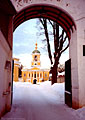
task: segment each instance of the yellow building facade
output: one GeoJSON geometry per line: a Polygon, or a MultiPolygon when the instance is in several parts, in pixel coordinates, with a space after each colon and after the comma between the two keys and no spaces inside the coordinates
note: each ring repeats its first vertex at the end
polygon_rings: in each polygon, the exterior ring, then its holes
{"type": "Polygon", "coordinates": [[[49,80],[49,69],[43,69],[39,68],[41,67],[40,55],[41,55],[39,50],[37,50],[37,42],[35,45],[35,49],[32,53],[32,60],[31,65],[31,69],[23,69],[22,72],[22,78],[23,82],[30,82],[34,84],[37,84],[35,83],[45,81],[49,80]]]}
{"type": "Polygon", "coordinates": [[[13,80],[16,82],[18,82],[19,72],[19,66],[20,64],[19,59],[15,58],[13,59],[14,61],[14,69],[13,76],[13,80]]]}

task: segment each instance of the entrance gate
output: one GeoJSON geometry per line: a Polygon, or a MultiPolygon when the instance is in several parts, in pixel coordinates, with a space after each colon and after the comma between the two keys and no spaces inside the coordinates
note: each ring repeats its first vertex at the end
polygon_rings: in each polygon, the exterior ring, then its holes
{"type": "Polygon", "coordinates": [[[71,76],[71,59],[69,59],[69,60],[65,62],[65,103],[70,107],[72,107],[72,89],[71,76]]]}
{"type": "Polygon", "coordinates": [[[33,81],[33,84],[36,84],[37,82],[37,80],[35,78],[33,81]]]}

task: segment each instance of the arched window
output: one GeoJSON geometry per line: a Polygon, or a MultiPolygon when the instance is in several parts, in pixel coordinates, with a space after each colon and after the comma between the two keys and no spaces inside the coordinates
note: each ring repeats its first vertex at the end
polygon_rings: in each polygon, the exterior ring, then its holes
{"type": "Polygon", "coordinates": [[[35,55],[34,58],[35,61],[37,61],[37,55],[35,55]]]}
{"type": "Polygon", "coordinates": [[[32,72],[32,76],[33,78],[33,74],[32,72]]]}
{"type": "Polygon", "coordinates": [[[37,73],[37,77],[39,77],[39,73],[37,73]]]}
{"type": "Polygon", "coordinates": [[[29,79],[30,77],[30,72],[29,74],[29,79]]]}
{"type": "Polygon", "coordinates": [[[24,74],[24,78],[26,76],[25,72],[24,74]]]}
{"type": "Polygon", "coordinates": [[[42,73],[40,73],[40,77],[42,77],[42,73]]]}
{"type": "Polygon", "coordinates": [[[47,77],[47,73],[45,73],[45,77],[47,77]]]}
{"type": "Polygon", "coordinates": [[[36,78],[36,71],[34,74],[34,78],[36,78]]]}

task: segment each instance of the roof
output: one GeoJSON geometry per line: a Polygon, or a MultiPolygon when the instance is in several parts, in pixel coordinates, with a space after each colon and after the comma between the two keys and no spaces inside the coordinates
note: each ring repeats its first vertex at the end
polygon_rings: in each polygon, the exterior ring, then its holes
{"type": "Polygon", "coordinates": [[[29,70],[40,70],[40,68],[36,67],[34,67],[29,70]]]}
{"type": "Polygon", "coordinates": [[[40,53],[40,51],[39,50],[35,50],[31,53],[40,53]]]}

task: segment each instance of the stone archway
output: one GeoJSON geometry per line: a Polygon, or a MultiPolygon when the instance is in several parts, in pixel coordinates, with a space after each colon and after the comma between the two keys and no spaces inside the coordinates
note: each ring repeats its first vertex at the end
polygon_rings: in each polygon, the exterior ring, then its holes
{"type": "Polygon", "coordinates": [[[4,111],[9,110],[11,106],[11,101],[10,103],[11,97],[11,89],[9,85],[9,84],[11,81],[11,75],[10,73],[10,78],[8,81],[8,71],[12,70],[9,68],[11,67],[7,67],[7,65],[10,66],[12,59],[12,43],[13,25],[13,21],[12,17],[17,13],[19,13],[15,16],[14,21],[14,29],[21,23],[28,19],[31,19],[31,15],[32,17],[33,18],[43,16],[41,17],[46,17],[50,19],[55,20],[57,19],[58,24],[62,26],[68,34],[68,37],[71,38],[70,43],[70,52],[69,50],[71,61],[71,68],[72,74],[71,72],[72,82],[72,106],[73,108],[77,108],[81,107],[85,105],[85,79],[85,66],[84,68],[85,62],[85,53],[84,55],[85,47],[85,13],[85,9],[84,4],[85,6],[85,1],[83,0],[76,1],[73,0],[68,2],[67,0],[22,0],[9,0],[5,1],[1,0],[0,3],[0,8],[2,12],[0,12],[1,19],[0,20],[0,49],[1,53],[0,58],[1,56],[0,63],[0,81],[1,85],[0,92],[0,101],[1,99],[0,106],[0,117],[4,111]],[[9,92],[7,96],[4,94],[7,94],[7,90],[9,89],[9,92]],[[36,5],[37,7],[36,12],[35,9],[36,5]],[[38,12],[39,14],[35,13],[38,12]],[[76,4],[76,8],[75,6],[76,4]],[[3,15],[2,13],[3,11],[3,15]]]}
{"type": "MultiPolygon", "coordinates": [[[[13,20],[14,26],[14,30],[22,23],[27,20],[34,18],[38,18],[42,17],[50,19],[57,22],[57,24],[59,24],[65,31],[67,35],[69,40],[71,39],[71,35],[76,31],[76,26],[74,21],[70,15],[64,10],[54,6],[44,4],[40,5],[42,4],[35,4],[37,5],[32,5],[27,7],[26,9],[22,10],[16,14],[13,20]]],[[[68,102],[65,102],[66,104],[71,102],[72,103],[71,106],[74,107],[73,103],[72,102],[74,101],[72,101],[73,95],[74,97],[74,91],[72,94],[72,92],[68,94],[68,91],[65,91],[65,101],[69,101],[68,102]],[[72,96],[72,97],[70,97],[70,101],[69,99],[69,95],[70,96],[72,96]]],[[[34,83],[36,83],[34,79],[33,82],[34,83]]],[[[69,87],[71,87],[70,85],[69,87]]]]}

